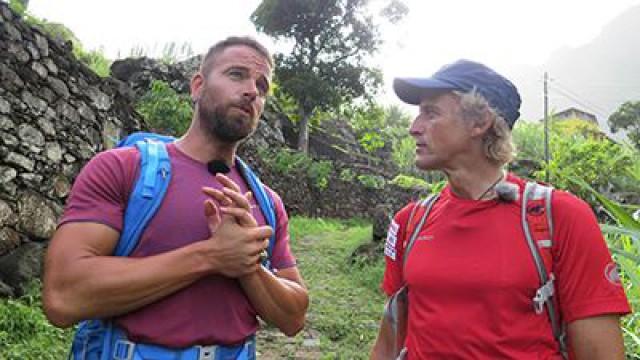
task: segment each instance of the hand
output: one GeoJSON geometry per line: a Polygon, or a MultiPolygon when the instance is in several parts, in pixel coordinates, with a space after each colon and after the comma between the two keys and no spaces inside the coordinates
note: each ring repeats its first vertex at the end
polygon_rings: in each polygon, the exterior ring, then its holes
{"type": "Polygon", "coordinates": [[[265,250],[268,246],[268,239],[270,234],[261,238],[252,238],[247,231],[251,229],[272,229],[268,227],[258,227],[257,222],[251,213],[251,193],[241,194],[238,186],[230,178],[218,173],[217,178],[224,187],[220,190],[208,187],[203,188],[203,192],[212,198],[205,201],[204,208],[212,236],[209,240],[217,242],[212,250],[218,265],[218,272],[231,277],[244,276],[254,272],[258,267],[261,260],[266,254],[265,250]]]}

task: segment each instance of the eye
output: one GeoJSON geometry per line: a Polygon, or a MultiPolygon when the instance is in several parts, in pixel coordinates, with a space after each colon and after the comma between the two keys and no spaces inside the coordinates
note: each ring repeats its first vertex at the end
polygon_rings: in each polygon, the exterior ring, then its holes
{"type": "Polygon", "coordinates": [[[229,76],[230,77],[234,79],[243,79],[246,75],[246,71],[241,70],[243,69],[232,68],[234,69],[230,69],[227,73],[229,76]]]}

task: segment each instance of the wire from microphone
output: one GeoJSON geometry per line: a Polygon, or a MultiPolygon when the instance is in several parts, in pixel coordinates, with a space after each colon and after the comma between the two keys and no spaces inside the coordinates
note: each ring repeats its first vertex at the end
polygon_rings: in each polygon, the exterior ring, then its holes
{"type": "Polygon", "coordinates": [[[213,175],[215,175],[218,173],[226,174],[230,172],[230,167],[222,160],[213,160],[207,163],[207,168],[209,172],[213,175]]]}

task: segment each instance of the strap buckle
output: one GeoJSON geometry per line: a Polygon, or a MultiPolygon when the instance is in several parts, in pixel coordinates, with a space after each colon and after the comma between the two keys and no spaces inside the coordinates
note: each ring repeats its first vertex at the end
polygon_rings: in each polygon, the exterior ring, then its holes
{"type": "Polygon", "coordinates": [[[136,344],[130,341],[122,339],[118,339],[114,344],[113,355],[113,360],[132,360],[136,344]]]}
{"type": "Polygon", "coordinates": [[[554,275],[550,273],[549,278],[545,284],[537,289],[536,293],[533,299],[533,303],[536,314],[541,314],[544,310],[544,306],[547,301],[554,295],[554,275]]]}
{"type": "Polygon", "coordinates": [[[198,352],[198,356],[197,360],[214,360],[215,358],[216,350],[217,346],[215,345],[205,346],[201,346],[197,345],[198,352]]]}

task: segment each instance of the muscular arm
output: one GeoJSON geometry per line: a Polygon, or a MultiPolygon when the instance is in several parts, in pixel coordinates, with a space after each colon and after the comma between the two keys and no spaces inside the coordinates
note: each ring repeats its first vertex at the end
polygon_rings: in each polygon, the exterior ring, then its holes
{"type": "Polygon", "coordinates": [[[274,275],[262,266],[255,272],[238,279],[244,291],[261,318],[277,327],[288,336],[293,336],[304,328],[305,316],[309,301],[307,291],[302,282],[301,277],[296,267],[280,270],[274,275]]]}
{"type": "Polygon", "coordinates": [[[605,315],[601,316],[593,317],[578,320],[571,322],[568,326],[568,335],[571,347],[577,360],[624,360],[624,345],[620,327],[618,315],[605,315]]]}
{"type": "Polygon", "coordinates": [[[245,265],[255,264],[263,245],[258,240],[270,235],[271,231],[268,227],[242,228],[234,222],[226,221],[221,223],[217,232],[210,238],[170,252],[143,258],[125,258],[109,256],[117,242],[119,233],[106,225],[86,222],[69,223],[60,227],[51,241],[45,263],[44,288],[44,310],[50,321],[57,326],[66,327],[84,319],[110,317],[126,313],[158,300],[190,284],[205,274],[220,273],[229,276],[238,276],[255,271],[255,267],[245,265]]]}

